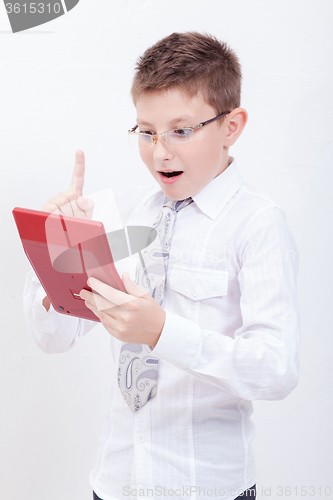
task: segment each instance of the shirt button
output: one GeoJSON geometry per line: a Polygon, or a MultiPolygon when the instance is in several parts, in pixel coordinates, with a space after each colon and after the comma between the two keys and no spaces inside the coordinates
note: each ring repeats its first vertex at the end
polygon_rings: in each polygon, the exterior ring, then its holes
{"type": "Polygon", "coordinates": [[[196,297],[198,294],[198,288],[197,290],[196,288],[192,290],[192,296],[196,297]]]}
{"type": "Polygon", "coordinates": [[[293,320],[293,316],[290,314],[289,313],[286,317],[286,319],[289,323],[290,322],[293,320]]]}
{"type": "Polygon", "coordinates": [[[138,441],[141,443],[143,443],[145,440],[144,434],[143,436],[142,434],[138,436],[138,441]]]}

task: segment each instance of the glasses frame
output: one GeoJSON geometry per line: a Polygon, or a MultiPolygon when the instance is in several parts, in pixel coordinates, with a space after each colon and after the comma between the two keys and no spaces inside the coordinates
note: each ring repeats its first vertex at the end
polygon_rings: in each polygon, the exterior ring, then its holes
{"type": "MultiPolygon", "coordinates": [[[[201,122],[197,125],[192,127],[190,126],[185,126],[177,128],[161,133],[152,135],[139,132],[135,132],[139,125],[135,125],[132,129],[128,130],[128,134],[133,134],[140,135],[140,134],[149,136],[152,140],[151,146],[143,148],[137,148],[140,149],[150,149],[155,144],[157,144],[157,137],[160,136],[163,140],[165,144],[169,144],[164,136],[170,132],[174,130],[183,129],[191,129],[194,131],[195,129],[199,129],[230,113],[232,111],[227,111],[211,119],[201,122]]],[[[180,142],[179,145],[181,144],[180,142]]]]}

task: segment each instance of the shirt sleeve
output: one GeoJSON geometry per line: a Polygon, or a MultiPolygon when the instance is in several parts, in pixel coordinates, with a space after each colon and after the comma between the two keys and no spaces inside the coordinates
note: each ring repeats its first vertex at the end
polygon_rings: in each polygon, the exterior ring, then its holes
{"type": "Polygon", "coordinates": [[[97,323],[93,321],[82,319],[76,317],[63,315],[56,312],[51,304],[47,312],[42,302],[46,294],[36,275],[32,269],[27,273],[23,296],[23,303],[25,315],[29,330],[35,342],[44,352],[49,353],[64,352],[74,347],[82,336],[89,332],[97,323]]]}
{"type": "Polygon", "coordinates": [[[253,216],[244,231],[237,250],[239,265],[238,280],[241,294],[240,303],[242,326],[236,330],[232,336],[226,336],[220,332],[204,329],[191,320],[166,311],[165,324],[158,342],[151,353],[156,356],[208,383],[219,387],[243,399],[250,400],[260,399],[273,400],[283,399],[294,389],[298,382],[299,366],[299,311],[297,298],[296,281],[299,263],[298,251],[282,210],[277,207],[262,210],[253,216]]]}

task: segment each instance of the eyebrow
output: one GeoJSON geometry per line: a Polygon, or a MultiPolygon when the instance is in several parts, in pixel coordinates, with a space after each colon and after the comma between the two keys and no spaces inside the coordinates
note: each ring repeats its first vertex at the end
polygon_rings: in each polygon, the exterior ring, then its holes
{"type": "MultiPolygon", "coordinates": [[[[193,117],[191,117],[188,115],[183,115],[182,117],[176,118],[169,122],[169,126],[171,127],[181,122],[185,124],[187,120],[188,121],[193,121],[193,117]]],[[[138,117],[137,120],[137,124],[139,124],[143,126],[147,126],[151,127],[153,126],[149,123],[144,121],[141,121],[138,117]]]]}

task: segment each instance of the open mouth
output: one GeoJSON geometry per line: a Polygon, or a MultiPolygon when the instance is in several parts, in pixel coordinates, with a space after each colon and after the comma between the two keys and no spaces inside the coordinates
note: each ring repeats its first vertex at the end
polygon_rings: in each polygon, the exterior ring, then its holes
{"type": "Polygon", "coordinates": [[[172,177],[180,175],[180,174],[184,172],[180,171],[174,171],[172,172],[159,172],[162,174],[166,177],[172,177]]]}

